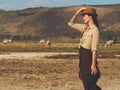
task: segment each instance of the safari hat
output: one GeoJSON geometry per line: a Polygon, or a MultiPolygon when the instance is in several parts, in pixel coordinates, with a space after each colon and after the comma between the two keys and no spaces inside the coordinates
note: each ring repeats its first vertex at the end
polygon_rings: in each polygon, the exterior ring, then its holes
{"type": "Polygon", "coordinates": [[[81,15],[86,14],[97,15],[96,10],[95,8],[90,7],[86,7],[86,9],[81,11],[80,15],[81,13],[81,15]]]}

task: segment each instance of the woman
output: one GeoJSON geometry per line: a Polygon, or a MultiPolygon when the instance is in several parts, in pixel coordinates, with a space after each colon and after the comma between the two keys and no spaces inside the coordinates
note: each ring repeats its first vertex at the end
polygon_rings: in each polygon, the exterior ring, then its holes
{"type": "Polygon", "coordinates": [[[69,26],[75,29],[80,31],[81,33],[81,37],[79,47],[79,51],[80,55],[79,57],[80,61],[79,66],[80,70],[79,75],[80,78],[83,82],[84,88],[86,90],[101,90],[100,87],[99,87],[96,85],[97,81],[100,76],[100,75],[97,64],[97,49],[99,38],[99,29],[98,31],[99,27],[97,17],[96,9],[95,9],[91,7],[83,7],[79,9],[71,19],[68,23],[69,26]],[[80,13],[81,17],[82,16],[84,23],[84,24],[75,23],[75,21],[80,13]]]}

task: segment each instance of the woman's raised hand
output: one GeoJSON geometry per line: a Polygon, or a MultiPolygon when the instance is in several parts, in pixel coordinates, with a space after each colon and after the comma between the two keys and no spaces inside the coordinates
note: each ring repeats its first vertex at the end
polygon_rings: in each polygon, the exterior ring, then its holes
{"type": "Polygon", "coordinates": [[[75,14],[76,15],[80,14],[80,12],[86,9],[85,7],[81,7],[75,14]]]}
{"type": "Polygon", "coordinates": [[[81,7],[73,16],[68,23],[68,25],[70,25],[74,23],[76,19],[76,18],[80,13],[81,11],[87,9],[85,7],[81,7]]]}

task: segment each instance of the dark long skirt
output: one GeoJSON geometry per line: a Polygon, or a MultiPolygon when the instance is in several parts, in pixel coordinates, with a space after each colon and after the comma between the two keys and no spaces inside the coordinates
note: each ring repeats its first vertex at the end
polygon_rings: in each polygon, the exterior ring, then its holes
{"type": "MultiPolygon", "coordinates": [[[[86,49],[82,47],[79,49],[79,61],[80,59],[79,63],[79,67],[80,69],[79,74],[79,78],[83,81],[84,89],[85,90],[101,90],[100,87],[97,86],[96,83],[91,83],[90,81],[86,76],[87,73],[91,71],[92,58],[92,54],[91,50],[86,49]]],[[[96,64],[97,69],[99,72],[97,62],[96,64]]],[[[98,80],[98,79],[100,76],[96,79],[98,80]]]]}

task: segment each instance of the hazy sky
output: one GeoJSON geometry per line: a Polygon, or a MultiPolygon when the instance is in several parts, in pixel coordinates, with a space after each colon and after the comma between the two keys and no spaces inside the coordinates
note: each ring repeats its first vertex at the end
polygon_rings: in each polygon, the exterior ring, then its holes
{"type": "Polygon", "coordinates": [[[17,10],[26,8],[31,7],[56,7],[67,6],[80,5],[84,4],[91,5],[97,5],[112,4],[120,4],[120,0],[0,0],[0,9],[9,10],[17,10]]]}

